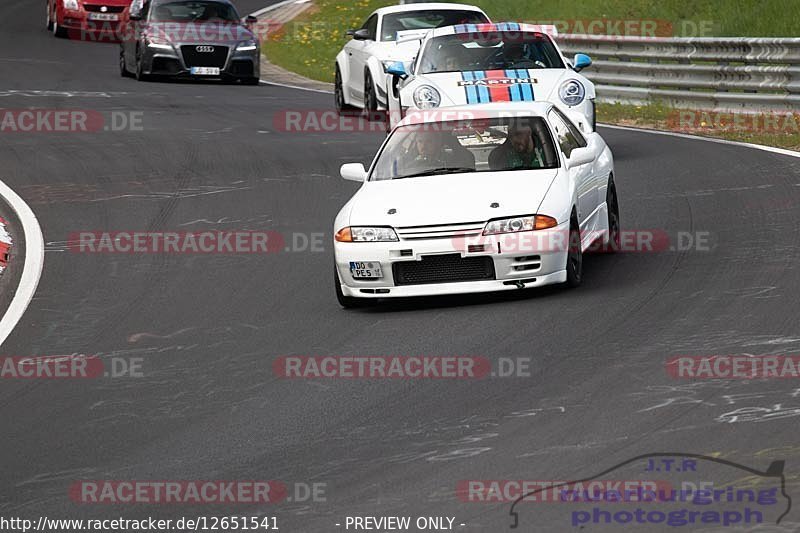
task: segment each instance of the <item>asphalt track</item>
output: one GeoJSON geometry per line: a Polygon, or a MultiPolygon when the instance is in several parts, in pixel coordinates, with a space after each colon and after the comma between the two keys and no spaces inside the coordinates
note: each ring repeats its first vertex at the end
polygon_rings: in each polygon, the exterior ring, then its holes
{"type": "MultiPolygon", "coordinates": [[[[2,355],[89,354],[143,358],[144,378],[59,381],[8,380],[0,385],[0,515],[78,518],[244,514],[278,515],[281,531],[334,532],[347,515],[456,516],[464,531],[506,531],[509,505],[463,503],[453,495],[460,479],[560,480],[584,477],[640,454],[664,451],[716,454],[761,470],[773,459],[786,459],[787,488],[800,495],[800,389],[794,380],[679,383],[665,375],[664,361],[675,354],[780,354],[800,352],[799,289],[800,160],[741,147],[620,130],[601,129],[614,152],[624,228],[711,233],[712,249],[587,256],[584,285],[576,291],[550,289],[485,296],[415,300],[349,312],[337,306],[331,283],[330,229],[336,212],[357,187],[337,177],[342,162],[369,161],[381,140],[380,134],[289,134],[276,131],[272,115],[288,109],[330,109],[331,96],[273,86],[247,87],[212,84],[141,83],[118,77],[116,46],[56,40],[44,30],[43,1],[5,0],[0,25],[0,107],[143,111],[144,131],[5,134],[0,138],[0,177],[26,200],[39,217],[46,244],[45,268],[35,299],[3,347],[2,355]],[[327,501],[256,507],[131,506],[75,505],[66,491],[78,479],[267,479],[326,484],[327,501]],[[470,381],[279,380],[271,370],[277,355],[477,355],[491,358],[531,358],[532,377],[470,381]],[[136,230],[267,229],[290,233],[325,233],[325,251],[238,256],[97,255],[66,252],[65,241],[73,230],[136,230]],[[748,407],[753,415],[735,420],[729,413],[748,407]]],[[[524,531],[566,531],[568,523],[536,521],[530,505],[521,514],[524,531]]],[[[800,517],[797,504],[779,530],[795,529],[800,517]]],[[[241,11],[254,11],[265,2],[252,0],[241,11]]]]}

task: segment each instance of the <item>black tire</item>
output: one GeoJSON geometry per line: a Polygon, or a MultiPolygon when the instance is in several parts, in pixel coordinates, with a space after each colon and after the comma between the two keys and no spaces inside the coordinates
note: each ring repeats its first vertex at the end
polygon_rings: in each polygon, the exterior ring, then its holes
{"type": "Polygon", "coordinates": [[[608,239],[607,251],[611,253],[617,252],[620,248],[620,223],[618,199],[615,185],[612,174],[609,179],[606,199],[608,214],[609,240],[608,239]]]}
{"type": "Polygon", "coordinates": [[[139,50],[137,48],[136,57],[136,66],[135,77],[137,81],[147,81],[149,78],[149,76],[143,73],[143,66],[139,50]]]}
{"type": "Polygon", "coordinates": [[[120,46],[120,53],[119,68],[121,77],[126,78],[134,76],[127,68],[125,62],[124,54],[124,50],[122,46],[120,46]]]}
{"type": "Polygon", "coordinates": [[[255,77],[251,77],[253,78],[245,78],[240,81],[244,85],[252,86],[256,86],[260,84],[260,79],[255,77]]]}
{"type": "Polygon", "coordinates": [[[335,108],[338,114],[341,115],[352,114],[356,108],[346,103],[344,97],[343,84],[340,70],[337,64],[335,71],[335,89],[334,93],[335,103],[335,108]]]}
{"type": "Polygon", "coordinates": [[[378,111],[378,103],[376,90],[371,76],[368,72],[365,77],[364,86],[364,96],[365,94],[363,114],[368,121],[377,121],[381,118],[378,111]]]}
{"type": "Polygon", "coordinates": [[[574,214],[570,221],[570,225],[568,241],[568,250],[566,266],[567,277],[566,284],[568,287],[573,288],[580,286],[582,279],[582,274],[583,256],[581,248],[581,239],[578,221],[574,214]]]}
{"type": "Polygon", "coordinates": [[[58,25],[57,18],[57,14],[52,21],[52,27],[51,25],[53,35],[58,38],[65,38],[67,35],[67,30],[58,25]]]}
{"type": "Polygon", "coordinates": [[[366,304],[363,301],[363,299],[345,296],[342,291],[338,273],[334,267],[334,278],[335,290],[338,303],[344,308],[353,308],[362,307],[366,304]]]}

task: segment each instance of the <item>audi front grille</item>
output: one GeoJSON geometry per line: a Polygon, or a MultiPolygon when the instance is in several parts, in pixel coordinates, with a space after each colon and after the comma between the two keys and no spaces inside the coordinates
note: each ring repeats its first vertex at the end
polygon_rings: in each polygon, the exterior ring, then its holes
{"type": "Polygon", "coordinates": [[[213,67],[224,68],[228,54],[228,47],[215,45],[182,45],[181,50],[186,67],[213,67]]]}

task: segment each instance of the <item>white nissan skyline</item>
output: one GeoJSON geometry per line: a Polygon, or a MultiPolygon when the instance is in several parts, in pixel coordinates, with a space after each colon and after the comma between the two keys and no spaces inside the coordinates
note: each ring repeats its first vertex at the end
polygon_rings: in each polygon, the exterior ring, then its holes
{"type": "MultiPolygon", "coordinates": [[[[593,83],[578,72],[591,65],[591,58],[585,54],[577,54],[570,60],[564,57],[552,35],[556,33],[555,27],[513,23],[492,23],[488,24],[463,24],[429,30],[422,39],[420,52],[414,61],[387,62],[386,91],[390,118],[392,126],[409,111],[490,102],[551,101],[565,111],[579,112],[591,129],[595,129],[595,89],[593,83]]],[[[407,46],[401,37],[397,46],[407,46]]]]}
{"type": "Polygon", "coordinates": [[[619,218],[612,153],[600,135],[584,125],[583,131],[562,110],[547,101],[464,106],[409,114],[387,137],[368,171],[359,162],[342,165],[341,177],[363,184],[337,215],[334,224],[335,288],[338,301],[345,307],[354,307],[371,299],[510,290],[560,283],[575,287],[581,283],[583,253],[595,242],[618,244],[619,218]]]}

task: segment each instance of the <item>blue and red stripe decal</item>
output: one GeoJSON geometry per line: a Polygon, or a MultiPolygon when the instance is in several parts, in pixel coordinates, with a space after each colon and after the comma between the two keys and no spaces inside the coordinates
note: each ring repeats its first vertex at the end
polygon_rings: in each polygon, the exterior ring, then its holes
{"type": "MultiPolygon", "coordinates": [[[[532,83],[515,83],[493,84],[486,83],[484,84],[469,84],[465,85],[467,104],[475,104],[495,102],[535,101],[532,83]]],[[[503,80],[526,79],[531,77],[527,69],[512,69],[508,70],[466,71],[461,73],[462,81],[471,82],[479,80],[503,80]]]]}
{"type": "Polygon", "coordinates": [[[472,33],[483,33],[509,31],[520,31],[520,23],[497,23],[495,24],[487,23],[481,24],[460,24],[455,26],[455,34],[472,33]]]}

